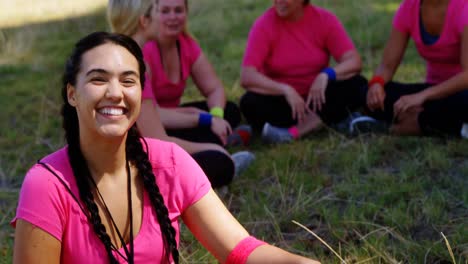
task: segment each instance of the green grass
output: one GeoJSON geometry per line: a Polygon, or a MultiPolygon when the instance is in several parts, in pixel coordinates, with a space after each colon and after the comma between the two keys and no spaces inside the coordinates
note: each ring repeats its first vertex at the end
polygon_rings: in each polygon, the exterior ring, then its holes
{"type": "MultiPolygon", "coordinates": [[[[298,142],[280,146],[263,146],[257,141],[249,148],[258,155],[255,164],[230,186],[230,192],[222,198],[230,210],[251,233],[271,243],[296,253],[319,259],[324,263],[340,263],[331,251],[308,232],[291,222],[295,220],[309,228],[323,239],[349,263],[453,263],[441,233],[445,235],[450,243],[457,263],[468,263],[468,140],[442,138],[400,138],[388,136],[367,136],[348,138],[329,130],[324,131],[298,142]]],[[[89,32],[107,29],[103,0],[81,2],[44,0],[22,5],[8,4],[0,14],[0,106],[0,209],[0,262],[11,263],[13,230],[8,223],[14,215],[18,192],[26,170],[39,158],[63,145],[59,107],[60,78],[65,60],[75,41],[89,32]],[[39,7],[48,12],[35,12],[39,7]]],[[[243,92],[239,84],[239,70],[248,31],[254,20],[271,4],[271,0],[243,0],[233,1],[197,0],[190,3],[191,18],[190,27],[224,83],[229,98],[236,101],[243,92]]],[[[383,47],[389,33],[392,16],[400,1],[380,0],[318,0],[313,2],[334,11],[343,22],[363,57],[364,65],[363,74],[368,77],[379,62],[383,47]]],[[[184,263],[215,263],[214,258],[196,242],[187,230],[183,227],[181,252],[184,263]]],[[[395,78],[402,81],[421,81],[424,77],[424,66],[411,44],[395,78]]],[[[199,97],[197,90],[190,86],[185,101],[199,97]]],[[[0,0],[0,6],[8,2],[0,0]]]]}

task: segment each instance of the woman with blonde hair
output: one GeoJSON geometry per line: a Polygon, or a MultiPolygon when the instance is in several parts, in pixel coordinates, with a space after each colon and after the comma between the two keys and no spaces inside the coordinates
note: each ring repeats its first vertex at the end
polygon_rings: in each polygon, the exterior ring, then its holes
{"type": "MultiPolygon", "coordinates": [[[[166,117],[166,122],[176,122],[187,119],[187,114],[174,111],[165,111],[151,98],[147,98],[143,97],[141,113],[137,122],[140,130],[143,136],[161,139],[173,142],[179,145],[192,155],[207,175],[214,187],[218,187],[229,184],[235,175],[239,175],[253,160],[254,156],[252,153],[244,151],[238,152],[230,156],[225,149],[216,144],[203,142],[195,142],[168,135],[161,121],[163,115],[166,117]]],[[[112,31],[132,37],[139,45],[142,49],[146,42],[156,38],[158,30],[158,25],[156,20],[157,12],[156,2],[153,0],[136,0],[132,1],[124,0],[110,0],[108,6],[107,15],[112,31]]],[[[148,71],[146,84],[143,93],[152,92],[152,86],[151,82],[155,77],[150,70],[148,71]]]]}
{"type": "MultiPolygon", "coordinates": [[[[143,52],[154,77],[151,81],[151,88],[145,91],[144,98],[153,100],[159,104],[163,110],[161,113],[162,121],[169,135],[197,142],[209,142],[219,144],[224,146],[230,143],[232,128],[236,128],[234,132],[240,131],[236,127],[240,121],[240,111],[234,103],[227,102],[223,85],[198,43],[187,30],[188,12],[188,2],[184,0],[156,0],[158,32],[155,39],[148,42],[145,46],[143,52]],[[187,80],[190,76],[194,83],[206,100],[181,104],[181,99],[184,93],[187,80]],[[186,118],[181,118],[175,122],[165,114],[174,112],[184,113],[186,118]]],[[[241,130],[241,131],[249,133],[249,128],[241,130]]],[[[249,139],[244,139],[244,144],[249,139]]]]}

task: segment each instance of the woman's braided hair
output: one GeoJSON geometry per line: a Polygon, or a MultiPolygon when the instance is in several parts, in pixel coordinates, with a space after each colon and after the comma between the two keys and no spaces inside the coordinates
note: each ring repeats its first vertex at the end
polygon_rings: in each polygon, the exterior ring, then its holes
{"type": "MultiPolygon", "coordinates": [[[[95,32],[83,38],[76,44],[73,52],[66,64],[65,71],[63,77],[62,95],[63,103],[62,109],[63,125],[68,146],[68,150],[69,160],[78,186],[80,198],[88,211],[88,217],[93,227],[94,231],[105,247],[110,263],[118,263],[112,251],[112,242],[100,217],[98,208],[94,199],[92,191],[94,187],[90,182],[91,174],[86,161],[80,149],[79,126],[79,122],[76,109],[68,103],[67,92],[67,85],[76,85],[76,78],[80,68],[83,54],[88,51],[98,46],[108,43],[112,43],[124,47],[137,59],[139,66],[141,87],[144,87],[144,78],[145,66],[142,53],[138,45],[130,38],[126,36],[118,34],[102,32],[95,32]]],[[[176,240],[176,234],[169,218],[168,211],[163,198],[156,183],[152,168],[147,154],[143,148],[142,141],[144,142],[135,124],[134,124],[128,132],[126,143],[126,152],[128,160],[138,169],[138,176],[142,178],[144,185],[144,189],[148,192],[152,206],[155,211],[160,226],[164,244],[164,252],[167,263],[172,255],[173,262],[178,263],[179,257],[176,240]]]]}

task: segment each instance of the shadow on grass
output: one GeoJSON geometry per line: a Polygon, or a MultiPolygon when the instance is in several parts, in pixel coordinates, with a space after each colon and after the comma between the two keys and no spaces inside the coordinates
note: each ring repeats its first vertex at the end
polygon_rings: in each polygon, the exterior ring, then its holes
{"type": "Polygon", "coordinates": [[[57,149],[63,145],[60,110],[60,96],[61,80],[65,59],[72,50],[72,46],[79,38],[94,31],[107,30],[104,10],[100,9],[94,13],[84,16],[50,22],[29,24],[18,27],[0,28],[0,74],[1,78],[0,101],[2,108],[0,112],[0,186],[0,258],[11,264],[12,237],[13,231],[9,226],[9,221],[14,217],[18,191],[25,173],[36,160],[57,149]]]}

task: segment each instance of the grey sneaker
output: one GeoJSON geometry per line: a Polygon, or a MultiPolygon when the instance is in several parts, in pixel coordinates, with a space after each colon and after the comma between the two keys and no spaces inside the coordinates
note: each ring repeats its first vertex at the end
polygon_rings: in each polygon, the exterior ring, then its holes
{"type": "Polygon", "coordinates": [[[468,123],[464,123],[461,130],[461,134],[462,138],[468,139],[468,123]]]}
{"type": "Polygon", "coordinates": [[[234,178],[238,177],[241,173],[245,171],[255,159],[255,155],[252,153],[248,151],[240,151],[230,155],[233,160],[235,168],[234,178]]]}
{"type": "Polygon", "coordinates": [[[266,143],[272,144],[277,143],[288,143],[293,141],[293,137],[292,136],[286,128],[281,128],[273,126],[269,123],[265,123],[263,127],[262,134],[262,140],[266,143]]]}

